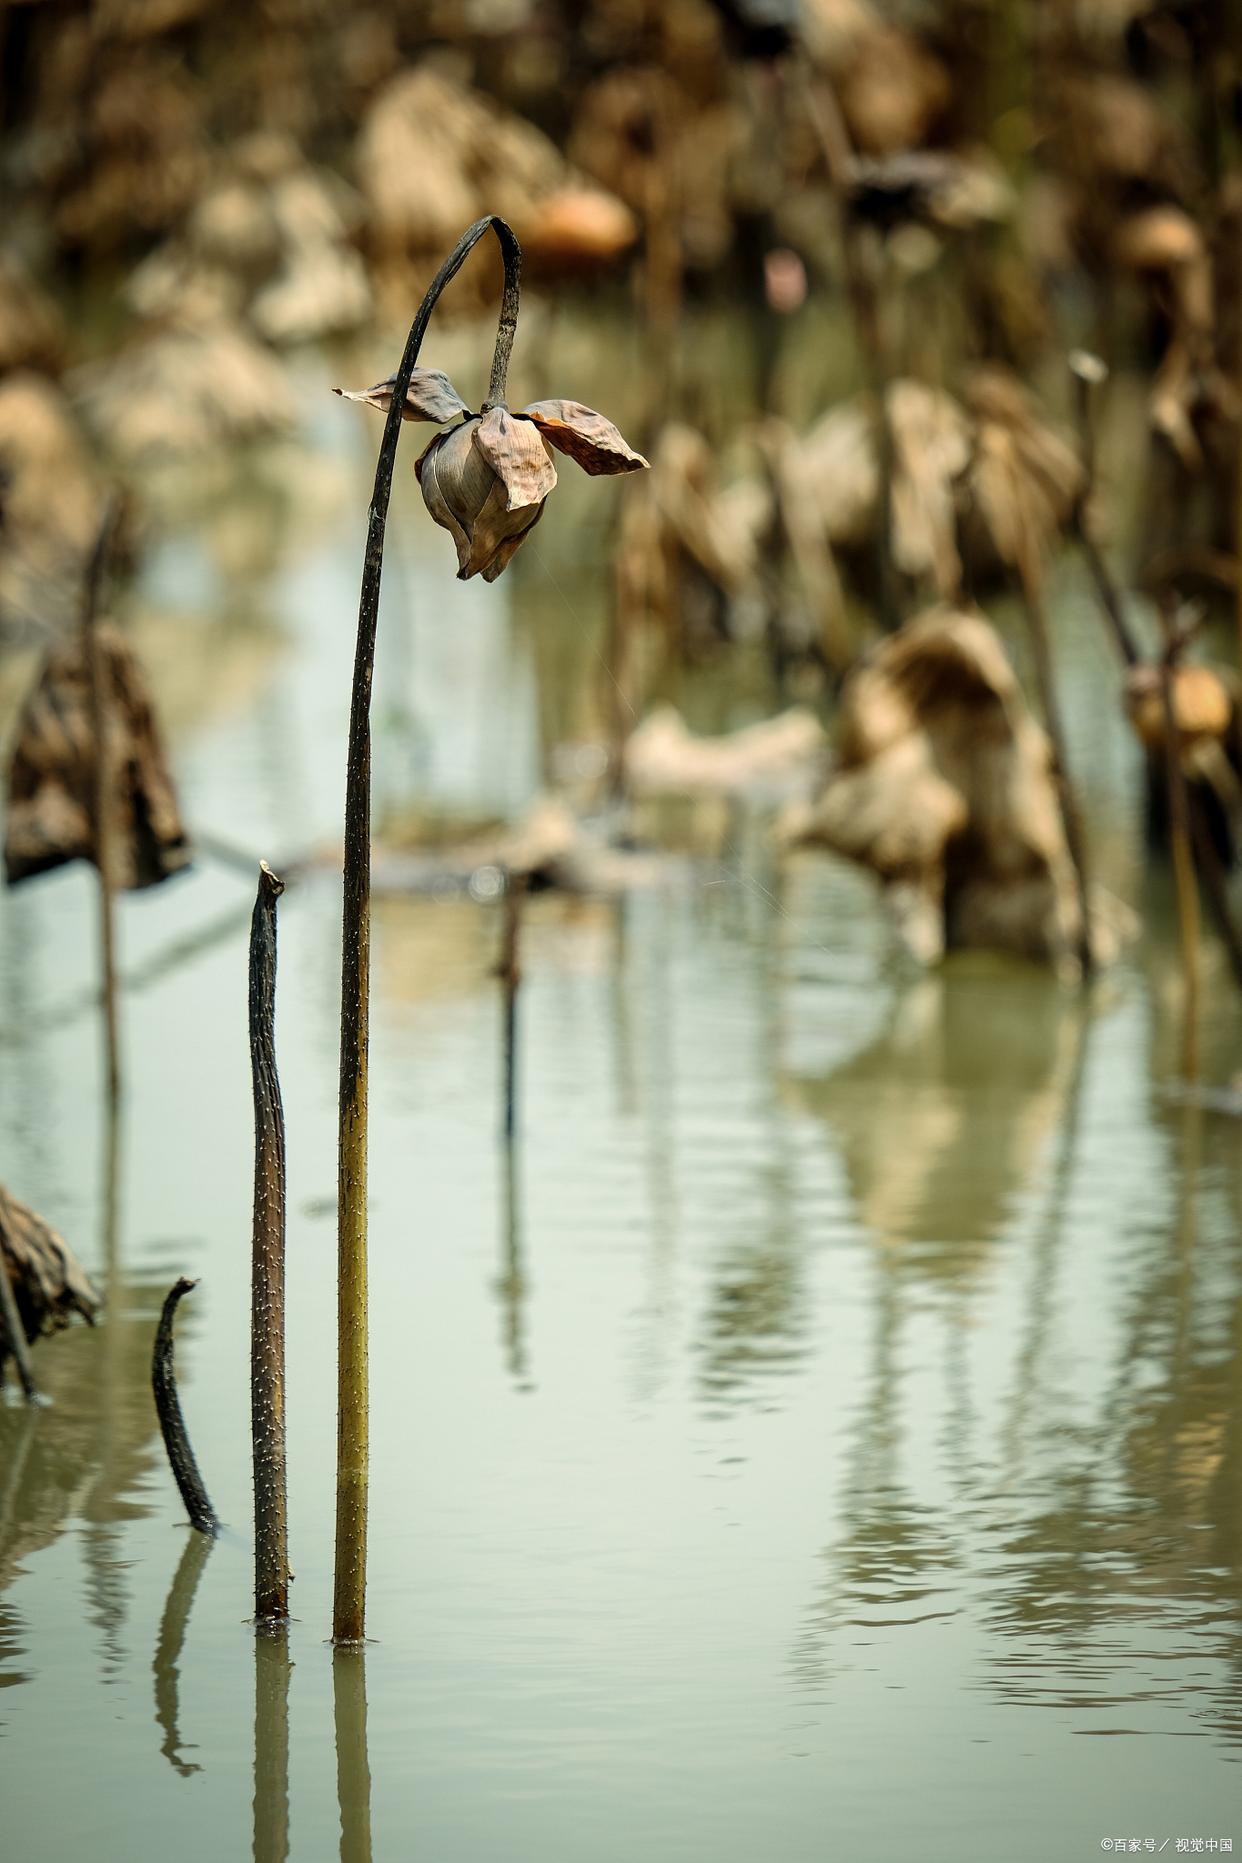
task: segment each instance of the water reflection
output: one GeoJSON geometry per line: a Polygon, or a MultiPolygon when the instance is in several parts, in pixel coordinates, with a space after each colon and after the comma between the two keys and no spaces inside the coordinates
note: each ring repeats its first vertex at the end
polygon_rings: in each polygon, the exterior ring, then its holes
{"type": "Polygon", "coordinates": [[[501,1270],[495,1284],[502,1311],[502,1339],[506,1368],[516,1389],[528,1391],[534,1388],[529,1373],[526,1331],[526,1305],[529,1291],[523,1262],[521,1216],[520,1147],[511,1141],[501,1145],[502,1196],[501,1200],[502,1230],[501,1270]]]}
{"type": "Polygon", "coordinates": [[[289,1685],[293,1665],[289,1657],[287,1633],[255,1634],[255,1679],[253,1849],[254,1863],[285,1863],[289,1855],[290,1821],[289,1784],[289,1685]]]}
{"type": "Polygon", "coordinates": [[[0,1594],[6,1589],[34,1553],[52,1544],[74,1521],[83,1523],[82,1544],[90,1612],[101,1633],[101,1651],[106,1674],[124,1654],[122,1632],[128,1609],[131,1570],[119,1540],[119,1526],[150,1511],[135,1498],[158,1459],[156,1426],[149,1388],[150,1346],[161,1296],[158,1284],[114,1281],[109,1320],[93,1329],[75,1328],[40,1345],[40,1383],[49,1404],[25,1414],[0,1404],[0,1467],[5,1471],[0,1523],[0,1594]]]}
{"type": "Polygon", "coordinates": [[[333,1656],[333,1682],[341,1863],[371,1863],[371,1779],[368,1753],[365,1651],[337,1650],[333,1656]]]}
{"type": "Polygon", "coordinates": [[[183,1744],[179,1724],[179,1690],[180,1664],[190,1615],[205,1565],[215,1542],[211,1537],[190,1529],[165,1602],[153,1661],[155,1717],[163,1736],[160,1752],[181,1776],[189,1776],[201,1770],[199,1765],[182,1758],[183,1744]]]}
{"type": "Polygon", "coordinates": [[[1060,1115],[1074,1065],[1082,1010],[1078,998],[1035,968],[966,959],[918,982],[895,999],[887,1025],[877,1040],[827,1077],[785,1076],[791,1102],[823,1119],[838,1136],[859,1213],[882,1243],[903,1243],[913,1268],[951,1279],[977,1274],[1060,1115]]]}
{"type": "Polygon", "coordinates": [[[1203,1689],[1189,1715],[1234,1745],[1242,1743],[1242,1287],[1239,1275],[1236,1182],[1222,1185],[1203,1169],[1205,1113],[1193,1104],[1179,1108],[1172,1176],[1177,1190],[1171,1221],[1155,1230],[1136,1225],[1133,1237],[1134,1271],[1121,1306],[1121,1332],[1100,1414],[1090,1429],[1070,1433],[1048,1405],[1027,1435],[1029,1498],[1020,1520],[995,1526],[994,1561],[1020,1570],[1021,1584],[996,1585],[985,1619],[1000,1641],[986,1664],[991,1684],[1005,1701],[1111,1711],[1096,1733],[1130,1727],[1141,1704],[1165,1704],[1185,1712],[1186,1643],[1224,1665],[1221,1680],[1203,1689]],[[1227,1203],[1207,1221],[1209,1186],[1227,1189],[1227,1203]]]}

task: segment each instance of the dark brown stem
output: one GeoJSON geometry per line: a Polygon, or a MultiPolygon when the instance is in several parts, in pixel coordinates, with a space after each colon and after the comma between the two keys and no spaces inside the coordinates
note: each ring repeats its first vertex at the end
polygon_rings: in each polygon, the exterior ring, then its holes
{"type": "Polygon", "coordinates": [[[1198,799],[1187,787],[1187,802],[1195,864],[1219,933],[1226,947],[1235,982],[1242,988],[1242,934],[1233,915],[1225,872],[1198,799]]]}
{"type": "Polygon", "coordinates": [[[502,985],[504,1009],[504,1094],[503,1135],[507,1143],[512,1143],[516,1128],[517,1026],[517,999],[521,982],[520,939],[522,912],[528,882],[524,874],[507,872],[505,879],[503,940],[498,972],[502,985]]]}
{"type": "Polygon", "coordinates": [[[177,1393],[174,1366],[173,1321],[181,1297],[198,1285],[196,1281],[182,1277],[172,1287],[165,1299],[155,1337],[152,1365],[152,1385],[157,1413],[169,1463],[192,1526],[201,1533],[213,1536],[219,1531],[219,1521],[207,1495],[190,1443],[177,1393]]]}
{"type": "Polygon", "coordinates": [[[1095,971],[1095,960],[1091,937],[1089,885],[1085,838],[1078,803],[1068,771],[1065,735],[1057,697],[1051,650],[1036,572],[1027,565],[1018,567],[1045,724],[1052,749],[1052,771],[1066,843],[1073,869],[1080,916],[1078,952],[1083,979],[1089,979],[1095,971]]]}
{"type": "MultiPolygon", "coordinates": [[[[39,1395],[24,1328],[17,1307],[10,1276],[10,1268],[0,1238],[0,1341],[14,1359],[24,1394],[28,1402],[36,1401],[39,1395]]],[[[0,1218],[4,1214],[3,1195],[0,1191],[0,1218]]],[[[3,1371],[3,1357],[0,1355],[0,1376],[3,1371]]]]}
{"type": "Polygon", "coordinates": [[[1083,471],[1083,482],[1072,511],[1072,525],[1093,582],[1097,597],[1123,659],[1128,667],[1138,665],[1142,657],[1128,620],[1120,592],[1090,531],[1090,509],[1096,483],[1096,437],[1091,388],[1106,374],[1105,365],[1096,358],[1080,354],[1071,358],[1070,368],[1074,383],[1074,395],[1083,471]]]}
{"type": "Polygon", "coordinates": [[[1161,692],[1164,722],[1165,758],[1171,848],[1175,880],[1183,971],[1183,1075],[1188,1081],[1196,1078],[1198,1071],[1199,937],[1200,933],[1199,904],[1190,837],[1190,814],[1173,693],[1173,683],[1176,649],[1172,644],[1160,660],[1161,692]]]}
{"type": "Polygon", "coordinates": [[[105,509],[87,573],[82,610],[82,639],[88,674],[94,746],[94,789],[93,802],[94,856],[99,878],[99,910],[103,1004],[108,1097],[115,1104],[120,1092],[120,1071],[115,945],[112,809],[113,805],[105,668],[96,630],[103,579],[117,512],[112,500],[105,509]]]}
{"type": "Polygon", "coordinates": [[[815,74],[804,54],[798,56],[795,65],[798,86],[822,155],[836,214],[843,279],[856,341],[876,408],[880,519],[877,563],[880,621],[885,630],[894,631],[900,622],[892,541],[894,446],[888,396],[891,375],[882,334],[878,293],[860,254],[857,226],[850,202],[853,155],[849,135],[834,89],[824,74],[815,74]]]}
{"type": "Polygon", "coordinates": [[[285,1274],[286,1184],[285,1130],[275,1051],[275,995],[277,944],[277,901],[285,887],[262,861],[251,927],[249,961],[249,1025],[255,1128],[255,1163],[252,1242],[251,1383],[253,1473],[255,1505],[255,1618],[261,1628],[276,1628],[288,1622],[287,1477],[285,1395],[285,1274]]]}
{"type": "Polygon", "coordinates": [[[404,401],[431,313],[442,291],[489,229],[495,231],[505,260],[505,288],[492,368],[489,401],[503,401],[518,305],[520,248],[508,224],[492,215],[471,226],[438,271],[414,318],[396,376],[379,452],[368,522],[351,698],[345,805],[338,1207],[338,1438],[333,1641],[339,1645],[361,1642],[364,1637],[369,1443],[368,1436],[367,1250],[366,1246],[368,1015],[369,1007],[371,748],[369,719],[386,521],[404,401]]]}

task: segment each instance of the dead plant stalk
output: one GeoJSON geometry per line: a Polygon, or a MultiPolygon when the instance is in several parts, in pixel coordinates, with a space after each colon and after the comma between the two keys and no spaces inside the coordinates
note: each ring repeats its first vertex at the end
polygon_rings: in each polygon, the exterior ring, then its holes
{"type": "Polygon", "coordinates": [[[487,406],[504,402],[519,301],[520,249],[510,227],[496,216],[487,216],[465,232],[434,278],[414,318],[392,388],[375,474],[364,559],[350,712],[345,807],[338,1209],[338,1439],[333,1642],[339,1647],[364,1640],[368,1491],[367,1136],[370,913],[371,701],[385,530],[397,447],[406,395],[433,307],[476,244],[491,230],[499,241],[504,261],[504,286],[487,406]]]}
{"type": "Polygon", "coordinates": [[[255,1619],[260,1629],[277,1630],[287,1625],[289,1584],[285,1384],[285,1287],[286,1175],[284,1118],[276,1064],[274,1028],[278,899],[285,887],[265,863],[260,863],[257,895],[252,918],[249,955],[249,1025],[255,1128],[255,1160],[252,1247],[251,1381],[253,1472],[255,1512],[255,1619]]]}

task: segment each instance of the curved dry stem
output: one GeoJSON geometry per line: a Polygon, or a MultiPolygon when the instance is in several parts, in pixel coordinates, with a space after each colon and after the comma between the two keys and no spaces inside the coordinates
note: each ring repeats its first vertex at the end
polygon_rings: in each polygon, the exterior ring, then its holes
{"type": "Polygon", "coordinates": [[[197,1286],[196,1281],[181,1277],[165,1298],[155,1338],[152,1366],[152,1383],[157,1413],[169,1462],[192,1527],[212,1537],[219,1531],[219,1521],[207,1495],[188,1436],[176,1389],[173,1343],[173,1322],[176,1309],[183,1295],[197,1286]]]}
{"type": "Polygon", "coordinates": [[[505,281],[487,405],[503,403],[519,302],[520,247],[510,227],[494,215],[470,226],[438,271],[416,313],[396,375],[379,450],[364,559],[351,702],[345,804],[338,1206],[338,1442],[333,1640],[339,1645],[358,1643],[364,1638],[368,1468],[367,1215],[367,1100],[370,908],[370,709],[385,529],[405,397],[432,311],[444,289],[484,234],[494,230],[504,257],[505,281]]]}

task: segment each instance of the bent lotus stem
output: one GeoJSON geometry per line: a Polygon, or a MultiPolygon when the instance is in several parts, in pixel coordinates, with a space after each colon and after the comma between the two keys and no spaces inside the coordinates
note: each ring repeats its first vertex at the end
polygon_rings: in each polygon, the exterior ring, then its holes
{"type": "Polygon", "coordinates": [[[377,461],[363,567],[350,714],[345,804],[338,1206],[338,1434],[333,1642],[340,1647],[364,1640],[368,1486],[367,1153],[368,1014],[369,1004],[371,745],[369,720],[386,520],[404,403],[432,311],[442,292],[489,229],[496,234],[504,261],[504,287],[488,394],[488,406],[503,403],[519,305],[520,247],[510,227],[497,216],[486,216],[468,229],[438,271],[415,315],[395,377],[377,461]]]}

